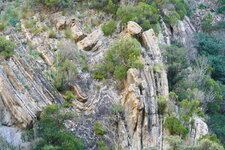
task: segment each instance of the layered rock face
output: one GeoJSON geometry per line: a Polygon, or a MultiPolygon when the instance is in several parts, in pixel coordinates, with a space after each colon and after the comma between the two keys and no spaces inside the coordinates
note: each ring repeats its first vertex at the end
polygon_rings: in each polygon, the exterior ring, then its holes
{"type": "MultiPolygon", "coordinates": [[[[55,103],[62,103],[62,98],[58,92],[55,88],[45,76],[43,72],[45,68],[42,63],[34,60],[28,57],[22,56],[22,54],[28,51],[21,43],[16,40],[18,37],[16,34],[10,37],[17,45],[16,54],[7,61],[1,61],[0,66],[0,117],[0,128],[2,132],[0,132],[0,135],[7,140],[6,141],[15,146],[20,147],[23,145],[22,141],[17,139],[20,139],[21,129],[26,128],[32,124],[34,120],[40,112],[42,108],[50,104],[55,103]],[[15,133],[15,137],[11,140],[10,136],[15,133]]],[[[20,38],[22,41],[22,35],[20,38]]]]}
{"type": "Polygon", "coordinates": [[[130,149],[139,150],[144,148],[155,147],[162,150],[163,133],[162,124],[162,120],[158,112],[157,100],[158,96],[168,96],[168,88],[167,77],[165,72],[165,68],[162,66],[159,72],[154,71],[153,67],[156,65],[162,65],[161,53],[159,49],[157,39],[152,29],[151,29],[142,33],[142,37],[145,44],[146,50],[144,47],[143,51],[151,53],[143,56],[143,61],[145,65],[144,70],[130,69],[127,73],[127,79],[125,83],[125,89],[122,94],[121,104],[122,104],[125,110],[125,121],[126,127],[128,131],[128,145],[123,145],[125,149],[130,149]]]}

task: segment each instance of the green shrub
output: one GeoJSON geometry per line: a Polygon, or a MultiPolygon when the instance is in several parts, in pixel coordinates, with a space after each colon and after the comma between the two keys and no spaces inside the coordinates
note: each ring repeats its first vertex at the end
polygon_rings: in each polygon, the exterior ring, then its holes
{"type": "Polygon", "coordinates": [[[73,4],[73,1],[69,0],[33,0],[33,2],[39,3],[46,6],[51,7],[61,7],[65,8],[68,7],[73,4]]]}
{"type": "Polygon", "coordinates": [[[64,32],[64,34],[67,38],[71,38],[72,34],[72,32],[70,28],[66,28],[64,32]]]}
{"type": "Polygon", "coordinates": [[[159,96],[157,100],[158,106],[158,110],[159,114],[163,115],[164,113],[165,115],[166,106],[167,108],[168,101],[165,97],[161,96],[159,96]]]}
{"type": "MultiPolygon", "coordinates": [[[[225,121],[225,115],[223,114],[215,113],[211,115],[210,114],[210,118],[207,122],[207,124],[209,127],[213,132],[214,133],[215,133],[222,143],[224,146],[225,144],[225,125],[224,127],[225,121]]],[[[210,140],[212,140],[211,138],[210,140]]]]}
{"type": "Polygon", "coordinates": [[[37,23],[33,20],[26,20],[24,23],[25,27],[31,29],[29,28],[33,28],[36,24],[37,23]]]}
{"type": "Polygon", "coordinates": [[[201,9],[205,9],[207,7],[202,3],[198,5],[198,8],[201,9]]]}
{"type": "Polygon", "coordinates": [[[96,79],[101,79],[99,80],[106,78],[107,76],[106,72],[105,67],[104,65],[95,65],[94,67],[95,69],[92,74],[93,78],[96,79]]]}
{"type": "Polygon", "coordinates": [[[129,21],[134,21],[138,23],[140,25],[146,30],[150,28],[153,24],[157,24],[158,22],[159,17],[155,8],[150,5],[149,5],[145,3],[141,2],[136,6],[128,6],[123,8],[119,8],[117,12],[117,17],[122,20],[121,23],[123,25],[129,21]]]}
{"type": "Polygon", "coordinates": [[[104,128],[103,130],[102,124],[100,122],[96,122],[94,125],[94,130],[96,134],[100,135],[104,135],[106,132],[104,128]]]}
{"type": "Polygon", "coordinates": [[[108,13],[116,14],[117,8],[118,6],[115,4],[114,4],[112,0],[109,0],[107,5],[103,8],[104,11],[108,13]]]}
{"type": "Polygon", "coordinates": [[[173,25],[178,23],[178,19],[179,21],[181,19],[179,14],[175,11],[170,11],[170,13],[166,16],[165,17],[165,21],[170,24],[173,25]]]}
{"type": "Polygon", "coordinates": [[[0,31],[3,31],[5,28],[6,27],[5,23],[1,22],[0,23],[0,31]]]}
{"type": "Polygon", "coordinates": [[[77,70],[77,66],[73,63],[73,61],[67,59],[65,60],[59,64],[58,64],[57,68],[58,67],[54,78],[55,82],[55,86],[59,89],[67,85],[65,85],[65,84],[74,79],[78,72],[77,70]]]}
{"type": "Polygon", "coordinates": [[[225,0],[220,0],[218,8],[216,10],[217,13],[224,13],[225,11],[225,0]]]}
{"type": "Polygon", "coordinates": [[[64,107],[67,108],[73,107],[72,106],[69,102],[65,101],[63,104],[64,107]]]}
{"type": "Polygon", "coordinates": [[[16,47],[14,43],[10,40],[8,40],[4,37],[0,36],[0,55],[4,57],[6,59],[7,59],[13,55],[13,51],[15,48],[16,47]]]}
{"type": "Polygon", "coordinates": [[[200,144],[198,149],[201,150],[224,150],[223,146],[215,142],[211,141],[208,139],[204,139],[200,141],[200,144]]]}
{"type": "MultiPolygon", "coordinates": [[[[162,52],[164,65],[165,63],[167,67],[167,72],[169,87],[170,91],[175,89],[176,88],[176,84],[183,80],[184,77],[182,73],[181,75],[181,71],[188,67],[187,52],[187,50],[181,47],[179,47],[175,45],[170,45],[172,46],[162,46],[162,52]]],[[[183,91],[183,89],[179,88],[179,92],[183,91]]],[[[187,92],[185,88],[184,92],[187,92]]],[[[182,99],[184,97],[178,97],[182,99]]],[[[179,94],[178,91],[177,94],[179,94]]],[[[182,86],[183,88],[183,83],[182,86]]]]}
{"type": "Polygon", "coordinates": [[[65,98],[68,102],[71,101],[71,100],[76,98],[76,96],[70,91],[66,91],[65,95],[66,97],[65,98]]]}
{"type": "Polygon", "coordinates": [[[37,121],[35,127],[37,138],[41,139],[36,144],[33,149],[34,150],[59,149],[72,150],[77,149],[81,150],[84,149],[84,144],[75,136],[72,133],[68,132],[64,124],[65,120],[70,119],[72,118],[72,114],[67,112],[63,112],[61,111],[62,107],[57,104],[46,106],[40,116],[40,120],[37,121]]]}
{"type": "Polygon", "coordinates": [[[166,136],[165,139],[169,144],[171,148],[171,150],[179,150],[183,141],[180,136],[166,136]]]}
{"type": "Polygon", "coordinates": [[[97,141],[98,149],[99,150],[111,150],[105,143],[104,141],[97,141]]]}
{"type": "Polygon", "coordinates": [[[116,28],[116,21],[114,20],[112,20],[102,25],[101,28],[104,33],[104,35],[108,35],[106,36],[111,35],[115,32],[116,28]]]}
{"type": "Polygon", "coordinates": [[[48,34],[48,37],[51,38],[56,38],[56,32],[52,29],[51,28],[48,34]]]}
{"type": "Polygon", "coordinates": [[[210,12],[206,14],[203,19],[201,23],[202,28],[204,31],[212,26],[212,24],[213,18],[211,13],[210,12]]]}
{"type": "Polygon", "coordinates": [[[114,75],[113,75],[115,79],[122,79],[126,78],[127,73],[128,69],[128,67],[124,66],[116,66],[115,68],[114,75]]]}
{"type": "Polygon", "coordinates": [[[112,76],[112,75],[117,79],[122,79],[126,78],[126,73],[129,68],[132,68],[142,66],[142,65],[136,66],[138,60],[140,63],[139,59],[141,50],[141,46],[139,42],[135,39],[129,36],[125,36],[118,40],[112,45],[110,47],[106,53],[104,59],[104,63],[101,65],[97,65],[93,73],[93,76],[99,79],[104,78],[105,78],[108,76],[112,76]]]}
{"type": "Polygon", "coordinates": [[[184,127],[181,123],[178,118],[174,117],[172,117],[168,116],[168,118],[167,116],[164,123],[164,127],[169,130],[172,135],[179,135],[183,136],[187,135],[189,131],[187,127],[184,127]]]}

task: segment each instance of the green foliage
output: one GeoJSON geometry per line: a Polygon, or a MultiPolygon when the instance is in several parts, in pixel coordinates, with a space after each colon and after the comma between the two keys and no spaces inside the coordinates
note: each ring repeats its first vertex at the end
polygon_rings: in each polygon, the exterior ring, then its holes
{"type": "Polygon", "coordinates": [[[212,26],[213,17],[212,16],[210,12],[206,14],[203,19],[201,23],[202,29],[205,30],[212,26]]]}
{"type": "Polygon", "coordinates": [[[48,34],[48,37],[51,38],[56,38],[56,32],[52,29],[51,28],[48,34]]]}
{"type": "Polygon", "coordinates": [[[179,21],[181,19],[179,14],[175,11],[170,11],[169,15],[167,15],[164,17],[166,22],[172,25],[173,25],[178,23],[178,19],[179,21]]]}
{"type": "Polygon", "coordinates": [[[64,101],[63,105],[65,108],[69,108],[73,106],[69,103],[70,102],[64,101]]]}
{"type": "Polygon", "coordinates": [[[97,143],[98,147],[98,150],[111,150],[105,143],[104,141],[98,141],[97,143]]]}
{"type": "Polygon", "coordinates": [[[44,5],[48,7],[57,7],[66,8],[71,6],[74,2],[71,0],[32,0],[33,2],[44,5]]]}
{"type": "Polygon", "coordinates": [[[152,25],[157,24],[158,22],[159,17],[155,8],[150,5],[149,5],[145,3],[141,2],[136,6],[129,6],[121,8],[118,9],[117,13],[117,17],[122,20],[121,24],[123,25],[129,21],[134,21],[141,25],[144,30],[146,30],[152,27],[152,25]]]}
{"type": "Polygon", "coordinates": [[[71,28],[66,28],[64,32],[64,34],[67,38],[71,38],[72,34],[71,28]]]}
{"type": "Polygon", "coordinates": [[[1,36],[0,37],[0,55],[4,57],[6,59],[7,59],[13,55],[13,50],[15,49],[15,45],[11,40],[7,40],[5,37],[1,36]]]}
{"type": "Polygon", "coordinates": [[[132,68],[142,66],[143,65],[139,65],[137,66],[137,61],[140,62],[139,59],[141,50],[141,46],[139,42],[135,39],[129,36],[125,36],[118,40],[112,45],[110,47],[106,53],[104,59],[104,63],[100,65],[95,66],[95,69],[93,73],[93,77],[99,79],[105,78],[112,75],[117,79],[123,79],[126,77],[126,73],[129,68],[132,68]]]}
{"type": "Polygon", "coordinates": [[[168,118],[167,116],[164,123],[164,127],[169,130],[172,135],[179,135],[183,136],[187,135],[189,131],[188,128],[183,126],[178,118],[174,117],[172,117],[168,116],[168,118]]]}
{"type": "Polygon", "coordinates": [[[107,74],[105,72],[105,66],[103,65],[96,65],[94,66],[95,70],[94,70],[92,75],[94,79],[101,79],[99,80],[106,78],[107,76],[107,74]]]}
{"type": "Polygon", "coordinates": [[[225,60],[225,56],[223,54],[225,50],[225,39],[223,38],[223,34],[224,34],[222,30],[220,30],[220,33],[209,34],[207,33],[196,33],[195,36],[195,46],[197,49],[199,54],[202,55],[206,55],[209,60],[210,64],[214,69],[214,70],[212,73],[212,78],[221,82],[224,84],[225,84],[225,78],[224,80],[225,72],[225,68],[224,70],[225,63],[224,58],[225,60]]]}
{"type": "Polygon", "coordinates": [[[121,79],[121,80],[126,78],[127,73],[128,69],[128,67],[124,66],[116,66],[115,68],[114,75],[113,75],[115,79],[121,79]]]}
{"type": "Polygon", "coordinates": [[[124,110],[122,106],[117,104],[113,104],[111,108],[110,107],[110,112],[113,114],[120,114],[124,113],[124,110]]]}
{"type": "Polygon", "coordinates": [[[170,0],[174,5],[175,7],[175,11],[176,9],[177,14],[179,14],[181,21],[187,14],[188,6],[186,4],[184,0],[170,0]]]}
{"type": "Polygon", "coordinates": [[[104,35],[108,35],[106,36],[111,35],[115,32],[116,28],[116,21],[114,20],[112,20],[102,25],[101,28],[104,33],[104,35]]]}
{"type": "MultiPolygon", "coordinates": [[[[163,50],[162,54],[163,56],[163,60],[167,67],[167,73],[168,77],[169,87],[171,91],[174,90],[176,84],[184,78],[184,77],[180,72],[188,66],[187,63],[187,50],[181,47],[175,46],[176,45],[172,45],[170,46],[162,46],[162,50],[163,50]]],[[[180,89],[179,91],[181,91],[180,89]]]]}
{"type": "Polygon", "coordinates": [[[31,19],[32,20],[26,20],[24,23],[25,27],[31,29],[29,28],[33,28],[36,24],[36,22],[35,21],[31,19]]]}
{"type": "Polygon", "coordinates": [[[40,116],[40,121],[39,119],[36,123],[35,130],[37,133],[37,137],[42,139],[34,146],[33,150],[53,150],[51,149],[58,150],[62,149],[65,150],[72,150],[76,149],[79,150],[83,150],[85,145],[81,142],[82,141],[72,134],[66,131],[66,128],[64,124],[64,121],[72,118],[72,114],[67,112],[63,112],[62,113],[61,108],[58,104],[54,104],[46,107],[43,111],[40,116]]]}
{"type": "Polygon", "coordinates": [[[202,3],[198,5],[198,8],[201,9],[205,9],[207,7],[202,3]]]}
{"type": "Polygon", "coordinates": [[[77,56],[78,56],[76,52],[75,46],[72,42],[68,42],[62,41],[59,45],[58,47],[59,49],[56,56],[57,56],[57,59],[55,63],[56,70],[54,73],[54,84],[59,90],[63,90],[67,88],[69,83],[75,81],[76,78],[78,73],[77,65],[75,65],[79,63],[75,63],[76,61],[77,56]]]}
{"type": "Polygon", "coordinates": [[[161,96],[159,96],[157,100],[158,106],[158,111],[160,115],[161,113],[161,115],[165,114],[166,110],[165,112],[168,102],[168,101],[165,97],[161,96]]]}
{"type": "Polygon", "coordinates": [[[104,128],[103,130],[102,124],[100,122],[96,122],[94,125],[94,130],[96,134],[100,135],[104,135],[106,132],[104,128]]]}
{"type": "Polygon", "coordinates": [[[180,136],[166,136],[165,139],[169,144],[170,145],[170,149],[173,150],[179,150],[183,141],[180,136]]]}
{"type": "Polygon", "coordinates": [[[207,78],[205,84],[204,84],[207,90],[213,90],[213,91],[215,95],[215,99],[218,101],[216,102],[221,102],[222,100],[222,93],[221,89],[220,84],[211,78],[207,78]]]}
{"type": "Polygon", "coordinates": [[[6,26],[5,23],[4,23],[0,21],[0,31],[3,31],[4,30],[6,26]]]}
{"type": "Polygon", "coordinates": [[[65,99],[69,102],[73,99],[77,98],[76,97],[73,93],[74,92],[69,91],[66,91],[65,95],[65,99]]]}
{"type": "MultiPolygon", "coordinates": [[[[210,118],[207,122],[207,123],[210,128],[217,136],[221,141],[224,146],[225,144],[225,125],[224,127],[225,121],[225,115],[223,114],[215,113],[211,115],[210,114],[210,118]]],[[[211,138],[210,140],[212,140],[211,138]]]]}
{"type": "Polygon", "coordinates": [[[217,13],[221,13],[221,14],[225,12],[225,0],[220,0],[218,8],[216,10],[217,13]]]}
{"type": "Polygon", "coordinates": [[[54,80],[55,78],[55,83],[54,83],[57,88],[62,88],[64,85],[70,81],[77,75],[78,71],[77,72],[77,67],[73,62],[73,61],[66,59],[66,60],[62,62],[59,64],[58,65],[57,71],[54,80]]]}
{"type": "Polygon", "coordinates": [[[211,141],[208,139],[204,139],[200,141],[200,144],[198,149],[201,150],[224,150],[223,146],[222,146],[219,144],[215,142],[211,141]]]}
{"type": "Polygon", "coordinates": [[[108,13],[116,14],[117,8],[118,6],[115,4],[114,4],[112,0],[109,0],[107,5],[103,8],[104,11],[108,13]]]}

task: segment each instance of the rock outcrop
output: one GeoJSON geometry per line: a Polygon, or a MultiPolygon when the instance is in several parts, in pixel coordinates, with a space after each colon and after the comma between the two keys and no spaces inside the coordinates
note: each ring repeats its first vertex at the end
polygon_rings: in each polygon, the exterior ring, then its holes
{"type": "Polygon", "coordinates": [[[97,43],[103,35],[103,33],[101,29],[98,29],[94,31],[82,40],[77,43],[78,49],[83,50],[87,50],[87,51],[92,49],[97,43]]]}
{"type": "Polygon", "coordinates": [[[125,88],[122,94],[121,104],[123,105],[125,112],[125,121],[126,127],[128,131],[128,137],[127,137],[129,145],[122,147],[125,149],[129,149],[140,150],[144,148],[155,147],[162,150],[163,144],[163,136],[162,119],[158,113],[158,109],[157,100],[158,96],[168,97],[168,83],[164,67],[163,69],[162,67],[160,72],[155,72],[152,66],[157,65],[162,63],[161,54],[158,45],[157,39],[152,29],[151,29],[143,33],[143,40],[146,46],[146,51],[151,52],[151,56],[146,55],[143,59],[145,64],[144,70],[131,69],[127,71],[127,79],[125,83],[125,88]]]}
{"type": "Polygon", "coordinates": [[[125,32],[126,32],[132,35],[136,35],[141,33],[142,29],[136,22],[131,21],[130,20],[127,24],[125,32]]]}

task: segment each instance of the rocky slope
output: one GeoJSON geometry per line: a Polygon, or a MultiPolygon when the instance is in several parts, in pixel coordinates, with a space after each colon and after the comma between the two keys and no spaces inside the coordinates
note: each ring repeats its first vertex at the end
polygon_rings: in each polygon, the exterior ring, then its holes
{"type": "MultiPolygon", "coordinates": [[[[93,124],[98,121],[102,123],[107,132],[104,136],[104,141],[110,146],[115,146],[124,149],[140,150],[144,148],[155,147],[161,150],[168,148],[168,144],[163,138],[170,133],[163,128],[163,118],[158,112],[157,100],[160,95],[168,98],[169,94],[167,76],[166,70],[163,64],[159,44],[170,44],[172,39],[178,40],[195,53],[195,49],[191,46],[190,41],[194,32],[198,30],[196,22],[186,16],[183,20],[172,26],[167,26],[162,19],[160,24],[161,30],[157,37],[152,29],[143,32],[141,27],[134,22],[128,22],[126,29],[123,30],[117,29],[117,33],[110,37],[105,37],[99,26],[93,29],[88,33],[82,29],[82,21],[72,16],[65,17],[58,13],[49,15],[46,15],[47,20],[53,23],[58,32],[57,38],[63,37],[61,29],[68,27],[71,28],[72,35],[76,40],[73,49],[86,57],[87,63],[92,69],[95,63],[102,61],[105,52],[111,43],[122,36],[135,36],[142,44],[142,61],[144,64],[144,70],[133,69],[129,69],[127,73],[127,79],[121,83],[110,79],[102,81],[94,80],[90,72],[86,72],[79,69],[79,76],[75,82],[70,83],[71,90],[79,98],[72,100],[73,111],[80,115],[76,120],[69,120],[65,125],[79,137],[84,139],[88,149],[97,149],[96,141],[103,138],[95,134],[93,124]],[[109,109],[114,104],[122,104],[124,113],[115,125],[108,121],[111,114],[109,109]],[[118,84],[124,85],[123,89],[118,89],[118,84]],[[161,66],[159,70],[155,70],[153,66],[161,66]]],[[[56,55],[55,51],[58,47],[59,39],[52,39],[48,38],[45,32],[39,35],[35,35],[26,28],[22,20],[21,27],[21,32],[10,29],[2,34],[15,42],[17,47],[14,56],[6,61],[1,58],[0,63],[0,135],[9,143],[22,149],[30,149],[32,143],[23,143],[21,139],[21,134],[24,129],[30,127],[45,106],[54,103],[62,104],[64,100],[63,96],[56,89],[49,78],[44,72],[54,69],[54,64],[56,60],[56,55]],[[42,54],[41,58],[36,59],[29,55],[30,51],[29,46],[23,43],[32,43],[33,49],[42,54]]],[[[188,137],[185,141],[186,145],[196,145],[198,138],[208,133],[208,127],[201,118],[196,117],[194,125],[190,126],[190,131],[188,137]]],[[[33,17],[39,27],[45,23],[40,21],[40,15],[37,14],[33,17]]],[[[127,1],[121,1],[122,5],[126,5],[127,1]]],[[[97,17],[92,14],[88,17],[97,17]]],[[[97,18],[103,14],[98,14],[97,18]]],[[[174,113],[178,113],[175,108],[174,113]]]]}

